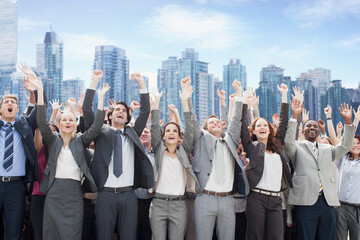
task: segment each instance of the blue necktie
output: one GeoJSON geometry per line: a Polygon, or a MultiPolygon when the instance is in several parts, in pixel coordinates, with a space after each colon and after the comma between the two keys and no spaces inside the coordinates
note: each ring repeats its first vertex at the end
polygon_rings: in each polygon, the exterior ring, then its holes
{"type": "Polygon", "coordinates": [[[117,178],[121,176],[122,172],[122,143],[121,130],[117,130],[116,132],[114,150],[114,160],[113,173],[117,178]]]}
{"type": "Polygon", "coordinates": [[[4,128],[5,128],[5,149],[3,166],[6,171],[8,172],[12,169],[13,165],[13,131],[11,123],[7,123],[4,128]]]}

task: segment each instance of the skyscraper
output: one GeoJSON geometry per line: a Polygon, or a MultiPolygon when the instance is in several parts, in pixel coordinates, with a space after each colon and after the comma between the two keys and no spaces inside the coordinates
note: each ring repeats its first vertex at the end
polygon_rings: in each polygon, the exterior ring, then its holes
{"type": "Polygon", "coordinates": [[[126,56],[126,51],[114,46],[107,45],[105,46],[95,46],[95,52],[94,69],[102,70],[104,75],[98,84],[108,83],[111,87],[109,91],[106,94],[104,99],[113,99],[116,101],[127,101],[127,93],[129,78],[129,61],[126,56]]]}
{"type": "Polygon", "coordinates": [[[340,121],[344,123],[343,119],[340,114],[338,110],[338,109],[341,105],[341,103],[345,103],[349,104],[350,103],[348,94],[346,92],[345,88],[342,87],[342,85],[341,80],[333,80],[332,82],[331,80],[331,85],[321,97],[321,104],[319,104],[321,109],[322,109],[321,113],[321,117],[322,119],[326,119],[325,113],[324,113],[323,109],[328,105],[330,105],[332,109],[332,118],[334,126],[336,127],[336,124],[340,121]]]}
{"type": "Polygon", "coordinates": [[[197,105],[198,113],[197,115],[199,123],[202,124],[206,118],[212,114],[213,114],[213,99],[218,96],[217,95],[213,95],[214,91],[213,82],[213,74],[203,73],[199,73],[198,82],[198,89],[197,93],[199,101],[196,105],[197,105]]]}
{"type": "Polygon", "coordinates": [[[218,77],[214,77],[213,80],[213,109],[212,113],[218,116],[220,116],[220,101],[217,95],[217,89],[222,86],[223,82],[219,80],[219,78],[218,77]]]}
{"type": "Polygon", "coordinates": [[[306,73],[301,73],[301,75],[297,77],[297,85],[301,90],[302,92],[304,89],[304,107],[308,112],[309,110],[309,119],[316,120],[318,120],[317,115],[317,106],[319,102],[315,101],[316,97],[316,89],[313,84],[313,79],[312,74],[306,73]]]}
{"type": "MultiPolygon", "coordinates": [[[[128,89],[127,93],[128,99],[127,97],[126,103],[130,105],[132,101],[136,101],[139,102],[139,98],[140,94],[139,85],[136,80],[135,80],[130,77],[130,79],[128,83],[128,89]]],[[[149,78],[145,76],[142,76],[144,79],[145,84],[147,89],[149,90],[149,78]]],[[[132,116],[136,119],[139,113],[139,110],[132,113],[132,116]]]]}
{"type": "Polygon", "coordinates": [[[11,80],[11,73],[16,72],[17,54],[18,16],[18,0],[1,0],[0,3],[0,98],[5,94],[11,93],[11,89],[12,85],[11,80]]]}
{"type": "Polygon", "coordinates": [[[46,32],[44,42],[40,44],[37,44],[37,68],[39,72],[44,73],[44,77],[53,79],[54,85],[54,98],[58,99],[63,102],[62,96],[63,82],[63,42],[59,36],[55,32],[51,30],[50,32],[46,32]]]}
{"type": "Polygon", "coordinates": [[[259,96],[259,109],[260,115],[261,117],[266,119],[271,122],[272,122],[272,118],[273,114],[277,112],[277,108],[275,104],[276,100],[276,95],[273,90],[269,86],[268,82],[266,81],[261,81],[258,89],[256,89],[256,95],[259,96]]]}
{"type": "Polygon", "coordinates": [[[235,93],[235,89],[232,86],[232,81],[237,80],[241,82],[243,89],[246,89],[247,85],[247,79],[246,68],[245,66],[241,64],[240,60],[236,58],[231,58],[230,60],[229,58],[227,65],[223,65],[223,85],[222,89],[226,92],[226,103],[228,106],[229,95],[235,93]]]}
{"type": "Polygon", "coordinates": [[[78,101],[81,95],[81,94],[85,93],[85,89],[84,80],[80,80],[78,77],[77,79],[73,79],[65,80],[63,83],[63,97],[64,101],[65,101],[71,97],[74,97],[78,101]]]}
{"type": "MultiPolygon", "coordinates": [[[[323,68],[317,68],[313,69],[307,70],[313,80],[313,84],[316,89],[315,101],[318,103],[320,102],[321,97],[327,90],[330,87],[331,83],[331,71],[327,69],[323,68]]],[[[321,109],[321,105],[317,104],[317,108],[315,112],[315,117],[319,119],[322,115],[323,109],[321,109]]]]}
{"type": "Polygon", "coordinates": [[[179,90],[181,89],[180,82],[182,78],[190,76],[193,88],[194,89],[192,99],[195,113],[199,120],[205,113],[205,106],[200,105],[205,101],[212,104],[212,100],[213,100],[210,88],[208,84],[212,81],[212,75],[208,75],[208,63],[200,61],[198,53],[192,48],[187,48],[182,53],[182,59],[173,56],[168,58],[168,60],[162,62],[162,68],[158,70],[158,89],[164,93],[160,104],[161,118],[165,121],[169,121],[167,105],[174,104],[179,111],[181,119],[183,120],[182,107],[179,95],[179,90]],[[208,91],[205,96],[204,92],[206,88],[208,91]]]}

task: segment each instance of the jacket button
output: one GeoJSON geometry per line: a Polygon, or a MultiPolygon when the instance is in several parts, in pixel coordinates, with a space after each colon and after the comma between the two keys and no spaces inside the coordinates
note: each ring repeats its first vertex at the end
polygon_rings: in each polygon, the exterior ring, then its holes
{"type": "Polygon", "coordinates": [[[212,162],[211,158],[210,161],[211,162],[212,162]]]}
{"type": "Polygon", "coordinates": [[[209,176],[210,176],[210,173],[206,174],[209,176]]]}

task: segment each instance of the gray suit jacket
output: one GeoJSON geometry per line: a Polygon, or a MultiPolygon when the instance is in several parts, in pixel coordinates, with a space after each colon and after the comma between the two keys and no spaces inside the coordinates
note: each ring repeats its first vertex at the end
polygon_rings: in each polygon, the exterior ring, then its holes
{"type": "MultiPolygon", "coordinates": [[[[182,142],[177,147],[176,151],[176,155],[179,160],[186,170],[188,175],[189,174],[195,182],[195,192],[200,194],[201,189],[198,181],[194,173],[188,157],[191,152],[193,148],[194,136],[193,127],[193,123],[191,120],[191,112],[184,112],[185,127],[184,132],[184,137],[182,142]]],[[[163,159],[163,155],[166,154],[166,146],[162,140],[161,134],[160,119],[160,110],[152,110],[151,117],[151,139],[152,147],[155,153],[154,184],[154,188],[159,178],[159,173],[161,172],[161,168],[163,159]]]]}
{"type": "MultiPolygon", "coordinates": [[[[194,141],[195,141],[193,169],[201,187],[201,190],[204,190],[209,178],[213,166],[212,161],[215,156],[215,147],[216,137],[215,137],[207,131],[201,129],[197,120],[190,100],[189,101],[189,108],[190,108],[194,124],[194,141]]],[[[238,156],[236,149],[238,147],[241,129],[242,102],[235,102],[235,105],[228,129],[224,136],[224,139],[229,149],[235,160],[235,175],[233,191],[243,194],[248,194],[249,190],[248,181],[244,171],[244,165],[238,156]]]]}
{"type": "Polygon", "coordinates": [[[333,175],[332,162],[352,149],[356,127],[352,125],[345,125],[343,138],[338,145],[334,146],[323,144],[318,144],[319,160],[316,160],[311,143],[306,140],[299,142],[295,140],[297,122],[289,121],[285,139],[285,144],[284,148],[288,156],[292,161],[294,165],[295,171],[293,178],[293,187],[290,191],[288,202],[291,205],[304,205],[311,206],[317,201],[319,194],[319,188],[321,183],[323,189],[324,195],[329,206],[339,206],[340,204],[337,196],[335,179],[333,175]]]}
{"type": "MultiPolygon", "coordinates": [[[[59,133],[55,132],[53,133],[50,128],[46,119],[46,110],[44,105],[36,105],[37,114],[37,118],[38,126],[42,135],[44,143],[48,147],[49,153],[48,162],[46,167],[43,172],[43,177],[40,186],[40,191],[46,193],[50,188],[55,179],[57,160],[62,147],[63,147],[63,141],[59,133]]],[[[100,134],[102,125],[103,125],[103,120],[105,116],[105,111],[98,110],[96,116],[95,120],[91,127],[83,134],[79,133],[70,141],[69,147],[74,158],[77,164],[85,176],[90,182],[90,184],[92,191],[96,192],[97,190],[94,180],[91,174],[87,163],[85,157],[85,149],[90,145],[91,141],[97,137],[100,134]]]]}

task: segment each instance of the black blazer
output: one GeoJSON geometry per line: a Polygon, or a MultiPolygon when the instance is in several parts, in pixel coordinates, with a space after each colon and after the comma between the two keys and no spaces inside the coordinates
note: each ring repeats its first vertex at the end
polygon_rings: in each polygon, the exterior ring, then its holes
{"type": "MultiPolygon", "coordinates": [[[[154,174],[152,166],[142,145],[139,138],[147,122],[150,111],[150,107],[149,94],[140,94],[140,112],[138,118],[136,119],[134,127],[127,125],[124,129],[124,135],[128,136],[134,144],[135,152],[134,188],[140,188],[150,189],[153,185],[154,174]]],[[[95,151],[93,161],[91,165],[91,172],[99,191],[103,188],[108,176],[108,168],[113,152],[116,130],[107,125],[103,125],[100,135],[95,140],[95,151]]],[[[93,122],[92,104],[95,94],[95,90],[87,89],[84,100],[83,114],[86,127],[93,122]]]]}
{"type": "MultiPolygon", "coordinates": [[[[14,127],[21,137],[24,148],[26,158],[26,162],[25,167],[26,171],[24,179],[25,183],[31,182],[38,179],[38,165],[37,154],[34,143],[34,137],[33,133],[37,127],[36,115],[36,111],[33,109],[29,115],[21,114],[15,122],[14,127]]],[[[0,122],[0,128],[3,127],[4,123],[1,119],[0,122]]],[[[16,159],[13,160],[16,161],[16,159]]]]}
{"type": "MultiPolygon", "coordinates": [[[[264,167],[265,146],[263,143],[256,141],[252,141],[250,138],[250,134],[248,128],[251,124],[251,119],[249,110],[247,104],[244,104],[243,108],[241,138],[244,149],[247,154],[247,156],[250,160],[245,170],[249,183],[250,190],[251,189],[255,188],[260,181],[263,173],[264,167]]],[[[276,133],[276,137],[283,146],[286,132],[289,115],[289,103],[281,103],[280,119],[280,123],[276,133]]],[[[279,152],[280,157],[282,162],[283,171],[283,175],[282,180],[281,189],[285,189],[290,186],[292,188],[292,181],[289,163],[289,159],[285,152],[283,148],[277,147],[279,152]]]]}

